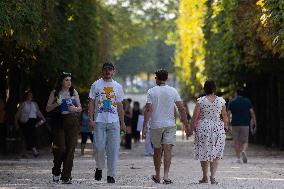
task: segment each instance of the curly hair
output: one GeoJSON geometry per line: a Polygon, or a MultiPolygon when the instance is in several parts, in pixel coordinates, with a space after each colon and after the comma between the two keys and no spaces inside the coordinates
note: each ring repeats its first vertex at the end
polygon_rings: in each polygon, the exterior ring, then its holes
{"type": "Polygon", "coordinates": [[[159,70],[155,71],[155,74],[158,80],[162,81],[166,81],[168,78],[168,72],[166,70],[162,69],[157,69],[159,70]]]}

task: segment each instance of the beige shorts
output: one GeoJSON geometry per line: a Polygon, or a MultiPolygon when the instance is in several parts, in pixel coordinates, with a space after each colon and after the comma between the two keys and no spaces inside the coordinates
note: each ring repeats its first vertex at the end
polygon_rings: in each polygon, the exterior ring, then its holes
{"type": "Polygon", "coordinates": [[[249,131],[249,126],[232,126],[232,130],[233,138],[234,141],[238,141],[244,143],[248,143],[249,131]]]}
{"type": "Polygon", "coordinates": [[[161,148],[162,143],[163,144],[167,144],[174,145],[174,144],[176,140],[176,126],[172,126],[170,127],[166,127],[154,129],[150,129],[151,144],[152,143],[154,147],[155,148],[161,148]]]}

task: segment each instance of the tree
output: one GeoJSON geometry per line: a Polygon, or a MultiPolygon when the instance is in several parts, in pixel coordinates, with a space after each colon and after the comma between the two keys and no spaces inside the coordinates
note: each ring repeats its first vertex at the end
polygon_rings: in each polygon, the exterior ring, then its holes
{"type": "Polygon", "coordinates": [[[201,1],[200,0],[192,1],[184,0],[180,1],[179,12],[180,12],[179,17],[177,20],[178,26],[178,40],[176,44],[176,48],[175,65],[176,72],[180,80],[180,84],[182,91],[182,96],[186,99],[196,96],[200,93],[201,85],[204,80],[203,70],[204,71],[205,50],[204,49],[204,35],[202,29],[204,25],[204,17],[206,10],[205,0],[201,1]]]}

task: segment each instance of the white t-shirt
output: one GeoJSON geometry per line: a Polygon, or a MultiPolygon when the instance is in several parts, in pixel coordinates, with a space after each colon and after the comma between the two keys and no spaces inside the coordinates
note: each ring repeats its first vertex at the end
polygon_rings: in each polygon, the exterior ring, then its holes
{"type": "Polygon", "coordinates": [[[26,101],[24,102],[23,103],[23,107],[22,112],[26,114],[30,114],[29,115],[28,117],[31,118],[37,118],[38,107],[36,103],[32,101],[26,101]]]}
{"type": "Polygon", "coordinates": [[[117,104],[118,102],[122,102],[124,94],[123,91],[122,86],[117,82],[113,80],[110,82],[104,81],[103,79],[99,79],[92,84],[89,94],[89,98],[93,99],[95,101],[95,105],[94,118],[95,122],[111,123],[120,121],[119,120],[119,118],[117,108],[117,104]]]}
{"type": "Polygon", "coordinates": [[[150,124],[152,129],[166,127],[173,126],[177,125],[175,123],[175,117],[174,113],[175,107],[175,102],[180,101],[181,101],[180,95],[178,93],[176,89],[167,85],[162,85],[164,86],[156,86],[148,90],[147,97],[147,102],[145,103],[151,103],[153,111],[151,117],[150,124]]]}

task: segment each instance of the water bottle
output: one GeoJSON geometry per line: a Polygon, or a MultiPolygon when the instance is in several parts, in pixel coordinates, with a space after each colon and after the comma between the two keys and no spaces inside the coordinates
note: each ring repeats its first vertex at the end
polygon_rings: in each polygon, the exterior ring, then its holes
{"type": "Polygon", "coordinates": [[[72,104],[72,99],[70,98],[65,100],[67,101],[66,102],[68,106],[71,106],[72,104]]]}
{"type": "Polygon", "coordinates": [[[35,128],[37,128],[45,123],[43,122],[45,121],[41,120],[40,121],[36,123],[35,128]]]}

